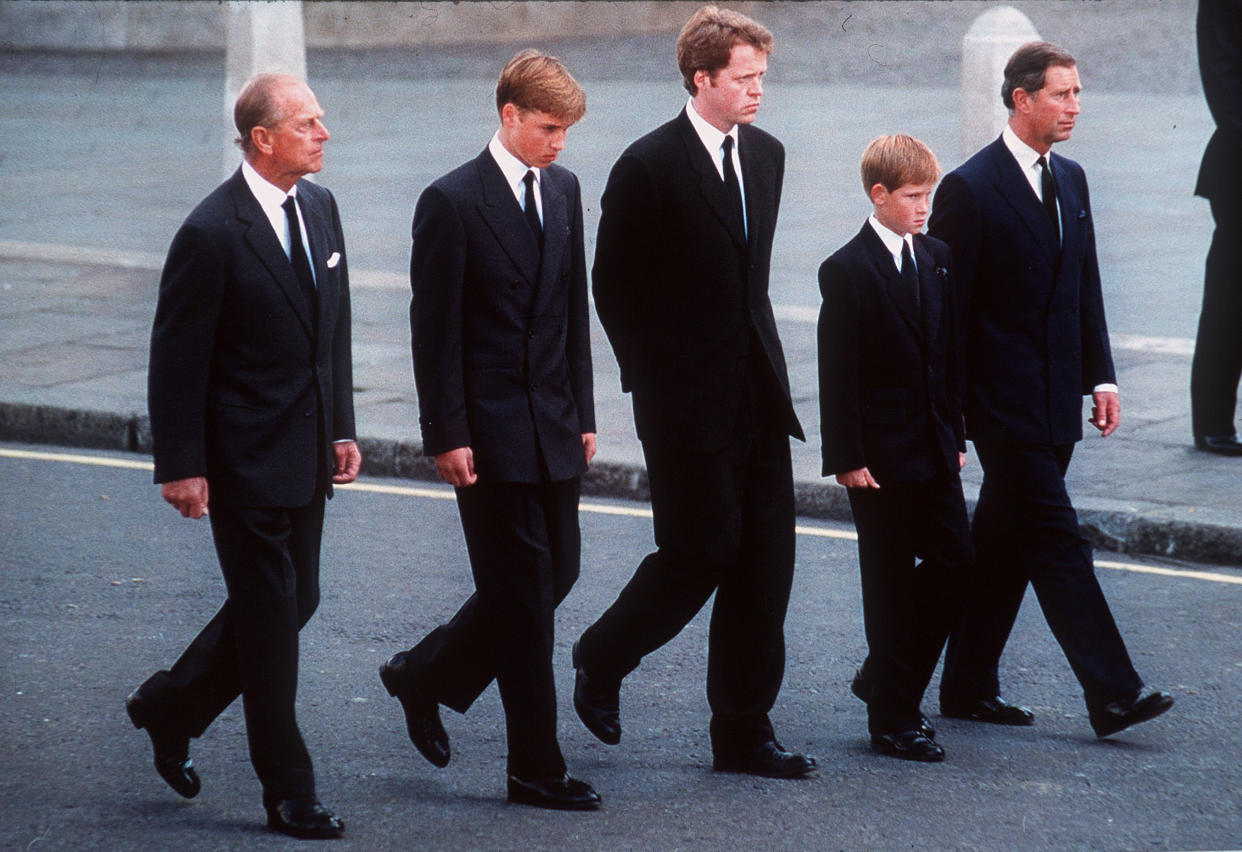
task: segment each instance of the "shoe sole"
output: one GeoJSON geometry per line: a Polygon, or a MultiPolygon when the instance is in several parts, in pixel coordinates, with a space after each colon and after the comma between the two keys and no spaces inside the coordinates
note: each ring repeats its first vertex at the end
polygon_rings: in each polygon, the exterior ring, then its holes
{"type": "Polygon", "coordinates": [[[1097,738],[1104,738],[1120,732],[1141,723],[1154,719],[1168,711],[1175,704],[1171,696],[1165,700],[1152,703],[1141,712],[1117,727],[1110,727],[1102,731],[1093,725],[1097,738]]]}

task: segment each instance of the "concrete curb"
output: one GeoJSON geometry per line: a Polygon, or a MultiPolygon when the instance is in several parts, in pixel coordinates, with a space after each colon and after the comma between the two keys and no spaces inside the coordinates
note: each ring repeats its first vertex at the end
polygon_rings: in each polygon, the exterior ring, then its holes
{"type": "MultiPolygon", "coordinates": [[[[1242,528],[1172,519],[1162,516],[1159,511],[1141,509],[1125,510],[1094,506],[1084,500],[1076,501],[1081,530],[1096,548],[1122,553],[1226,565],[1242,565],[1242,528]]],[[[146,414],[124,414],[0,401],[0,441],[150,453],[152,445],[146,414]]],[[[439,482],[431,460],[423,456],[417,443],[365,438],[358,440],[364,457],[363,475],[439,482]]],[[[583,481],[583,493],[589,496],[642,501],[650,500],[645,469],[635,465],[595,461],[583,481]]],[[[849,523],[853,521],[844,489],[822,482],[797,481],[794,488],[798,516],[849,523]]],[[[973,511],[973,501],[968,499],[968,507],[973,511]]]]}

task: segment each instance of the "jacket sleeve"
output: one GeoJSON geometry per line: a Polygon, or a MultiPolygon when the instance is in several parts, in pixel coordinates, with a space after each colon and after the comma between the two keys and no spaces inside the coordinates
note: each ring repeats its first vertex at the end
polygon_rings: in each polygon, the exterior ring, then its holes
{"type": "Polygon", "coordinates": [[[1105,316],[1093,221],[1085,175],[1078,169],[1087,216],[1086,223],[1086,249],[1080,277],[1080,298],[1079,317],[1081,326],[1083,381],[1082,392],[1089,395],[1098,384],[1116,382],[1116,377],[1105,316]]]}
{"type": "Polygon", "coordinates": [[[410,313],[413,367],[420,410],[420,421],[424,454],[433,456],[454,449],[471,445],[464,390],[462,342],[462,306],[466,256],[465,230],[455,207],[443,191],[433,185],[424,191],[417,202],[412,227],[413,242],[410,273],[412,292],[410,313]]]}
{"type": "Polygon", "coordinates": [[[635,315],[643,279],[645,256],[640,247],[650,244],[649,234],[659,226],[652,221],[660,198],[648,170],[638,157],[628,153],[622,155],[611,171],[603,194],[592,276],[596,309],[620,367],[621,386],[623,391],[631,390],[633,383],[635,344],[635,315]]]}
{"type": "Polygon", "coordinates": [[[223,295],[225,274],[219,252],[207,233],[193,225],[183,225],[173,239],[161,277],[150,346],[148,380],[148,405],[152,434],[156,484],[207,475],[206,408],[214,341],[223,295]]]}
{"type": "Polygon", "coordinates": [[[866,466],[862,435],[860,365],[862,361],[861,352],[860,303],[857,289],[840,263],[829,257],[819,269],[819,286],[823,298],[817,328],[821,436],[823,464],[822,475],[827,476],[856,470],[866,466]]]}
{"type": "Polygon", "coordinates": [[[333,430],[332,441],[357,439],[354,410],[352,367],[352,330],[351,299],[344,237],[338,208],[334,197],[329,193],[331,208],[331,220],[336,242],[340,247],[338,309],[332,344],[333,430]]]}
{"type": "Polygon", "coordinates": [[[571,239],[572,261],[569,301],[569,318],[567,330],[566,353],[570,363],[570,380],[581,431],[587,433],[596,431],[593,395],[593,377],[590,335],[590,319],[587,291],[588,287],[585,258],[583,215],[580,186],[575,176],[573,183],[573,206],[571,239]]]}

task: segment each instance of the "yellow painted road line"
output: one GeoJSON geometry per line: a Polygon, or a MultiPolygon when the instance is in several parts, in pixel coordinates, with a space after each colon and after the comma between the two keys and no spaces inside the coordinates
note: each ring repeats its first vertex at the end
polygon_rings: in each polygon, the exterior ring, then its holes
{"type": "MultiPolygon", "coordinates": [[[[99,456],[19,450],[0,447],[0,458],[49,461],[128,469],[153,470],[152,462],[99,456]]],[[[1242,577],[1214,572],[1171,568],[1122,562],[1098,560],[1094,563],[1098,568],[1227,584],[1242,585],[1242,577]]],[[[340,489],[380,494],[442,500],[454,500],[454,491],[447,487],[418,487],[389,485],[371,482],[357,482],[336,487],[340,489]]],[[[580,505],[580,510],[587,513],[639,518],[652,518],[651,509],[586,502],[580,505]]],[[[856,541],[857,535],[853,530],[840,530],[822,527],[798,525],[794,529],[798,535],[856,541]]]]}

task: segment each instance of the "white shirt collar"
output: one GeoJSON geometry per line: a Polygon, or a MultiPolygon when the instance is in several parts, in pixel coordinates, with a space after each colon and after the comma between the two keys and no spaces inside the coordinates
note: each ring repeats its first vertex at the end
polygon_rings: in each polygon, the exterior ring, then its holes
{"type": "MultiPolygon", "coordinates": [[[[520,205],[524,202],[525,189],[524,184],[524,178],[527,171],[534,171],[536,190],[541,188],[542,171],[538,168],[525,165],[521,161],[505,148],[499,137],[498,130],[489,142],[488,149],[504,176],[520,205]]],[[[541,203],[540,192],[536,191],[537,205],[541,203]]]]}
{"type": "Polygon", "coordinates": [[[1007,123],[1002,131],[1002,140],[1017,162],[1030,185],[1038,198],[1042,199],[1042,172],[1037,160],[1042,156],[1051,156],[1041,154],[1021,140],[1007,123]]]}
{"type": "Polygon", "coordinates": [[[689,119],[698,136],[711,156],[723,179],[722,155],[721,151],[725,136],[730,136],[733,140],[734,157],[738,157],[738,129],[735,124],[727,134],[722,132],[704,119],[697,111],[694,106],[692,97],[687,103],[686,112],[689,119]]]}
{"type": "Polygon", "coordinates": [[[908,234],[901,236],[880,222],[873,213],[867,220],[881,240],[888,251],[893,257],[898,270],[900,271],[903,244],[909,244],[911,257],[914,258],[914,251],[912,235],[908,234]]]}
{"type": "MultiPolygon", "coordinates": [[[[243,160],[241,168],[243,177],[270,223],[286,254],[290,252],[290,244],[287,217],[282,205],[287,197],[297,197],[297,183],[287,193],[261,176],[248,161],[243,160]]],[[[304,222],[299,209],[299,226],[304,245],[309,245],[304,222]]]]}

